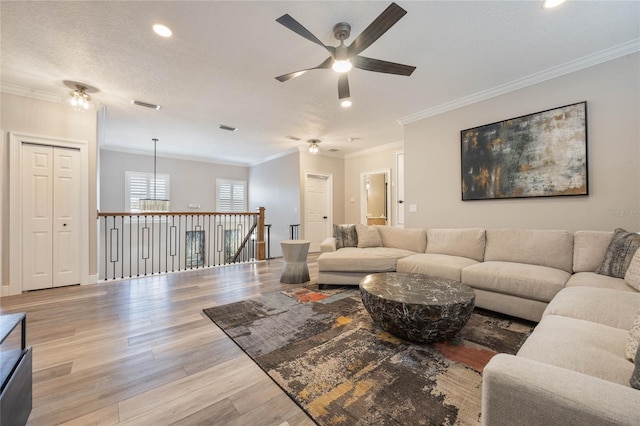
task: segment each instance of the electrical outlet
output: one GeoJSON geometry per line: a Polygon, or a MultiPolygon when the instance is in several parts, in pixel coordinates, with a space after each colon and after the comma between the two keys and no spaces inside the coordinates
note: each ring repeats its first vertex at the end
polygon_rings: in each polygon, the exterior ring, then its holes
{"type": "Polygon", "coordinates": [[[416,204],[410,204],[409,207],[409,212],[414,213],[415,213],[419,210],[418,209],[416,204]]]}

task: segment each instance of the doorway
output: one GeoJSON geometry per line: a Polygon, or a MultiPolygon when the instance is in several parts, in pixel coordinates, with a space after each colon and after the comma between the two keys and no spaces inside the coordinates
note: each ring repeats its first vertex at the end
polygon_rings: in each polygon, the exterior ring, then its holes
{"type": "Polygon", "coordinates": [[[333,179],[332,175],[312,172],[305,173],[304,219],[304,238],[310,242],[309,252],[316,252],[320,250],[320,245],[325,239],[331,235],[331,229],[333,221],[332,216],[332,212],[333,208],[332,203],[333,179]]]}
{"type": "Polygon", "coordinates": [[[10,294],[18,294],[24,291],[76,284],[86,284],[88,280],[88,260],[89,256],[88,231],[88,152],[87,143],[17,134],[10,134],[11,175],[10,186],[10,294]]]}
{"type": "Polygon", "coordinates": [[[371,171],[361,173],[360,181],[361,195],[361,223],[369,225],[391,225],[391,210],[390,205],[391,193],[390,188],[391,184],[390,179],[390,169],[384,169],[382,170],[371,171]]]}

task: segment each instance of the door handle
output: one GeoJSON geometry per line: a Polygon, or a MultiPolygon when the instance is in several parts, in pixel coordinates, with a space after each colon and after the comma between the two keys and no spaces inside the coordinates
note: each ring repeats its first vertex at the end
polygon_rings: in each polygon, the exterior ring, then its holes
{"type": "Polygon", "coordinates": [[[323,216],[323,219],[328,219],[328,217],[327,216],[323,216]]]}
{"type": "Polygon", "coordinates": [[[68,225],[65,223],[62,225],[65,227],[68,225]]]}
{"type": "Polygon", "coordinates": [[[402,200],[398,200],[399,205],[400,204],[404,203],[404,201],[402,200]]]}

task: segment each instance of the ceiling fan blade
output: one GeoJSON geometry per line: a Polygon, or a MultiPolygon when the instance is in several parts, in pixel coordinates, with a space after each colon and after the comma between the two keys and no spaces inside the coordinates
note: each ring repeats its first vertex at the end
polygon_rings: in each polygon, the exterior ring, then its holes
{"type": "Polygon", "coordinates": [[[349,56],[351,57],[357,55],[366,49],[380,37],[408,12],[394,2],[388,7],[352,42],[352,43],[349,47],[349,56]]]}
{"type": "Polygon", "coordinates": [[[410,76],[416,68],[415,66],[411,66],[375,59],[359,56],[351,57],[351,62],[355,68],[376,72],[394,74],[406,76],[410,76]]]}
{"type": "Polygon", "coordinates": [[[301,24],[288,14],[286,14],[275,20],[289,29],[294,32],[308,40],[324,48],[329,51],[332,56],[335,54],[335,48],[331,46],[326,46],[315,36],[301,24]]]}
{"type": "Polygon", "coordinates": [[[284,82],[290,80],[299,76],[311,70],[318,69],[324,69],[331,68],[333,61],[333,57],[328,57],[327,59],[317,66],[312,68],[301,70],[276,77],[277,81],[284,82]]]}
{"type": "Polygon", "coordinates": [[[339,98],[340,100],[350,98],[350,95],[347,72],[341,74],[339,78],[338,85],[339,98]]]}

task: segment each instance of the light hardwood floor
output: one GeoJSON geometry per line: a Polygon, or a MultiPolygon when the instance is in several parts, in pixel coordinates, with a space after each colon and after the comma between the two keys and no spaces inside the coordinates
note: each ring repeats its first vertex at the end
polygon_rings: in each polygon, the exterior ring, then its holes
{"type": "MultiPolygon", "coordinates": [[[[33,346],[33,408],[28,425],[282,425],[314,425],[313,421],[241,350],[212,322],[203,314],[202,309],[241,300],[263,293],[298,286],[279,282],[282,265],[281,258],[254,264],[238,265],[85,286],[76,286],[38,291],[0,299],[1,313],[27,312],[27,344],[33,346]]],[[[317,255],[309,254],[311,281],[307,286],[317,287],[317,255]]]]}

